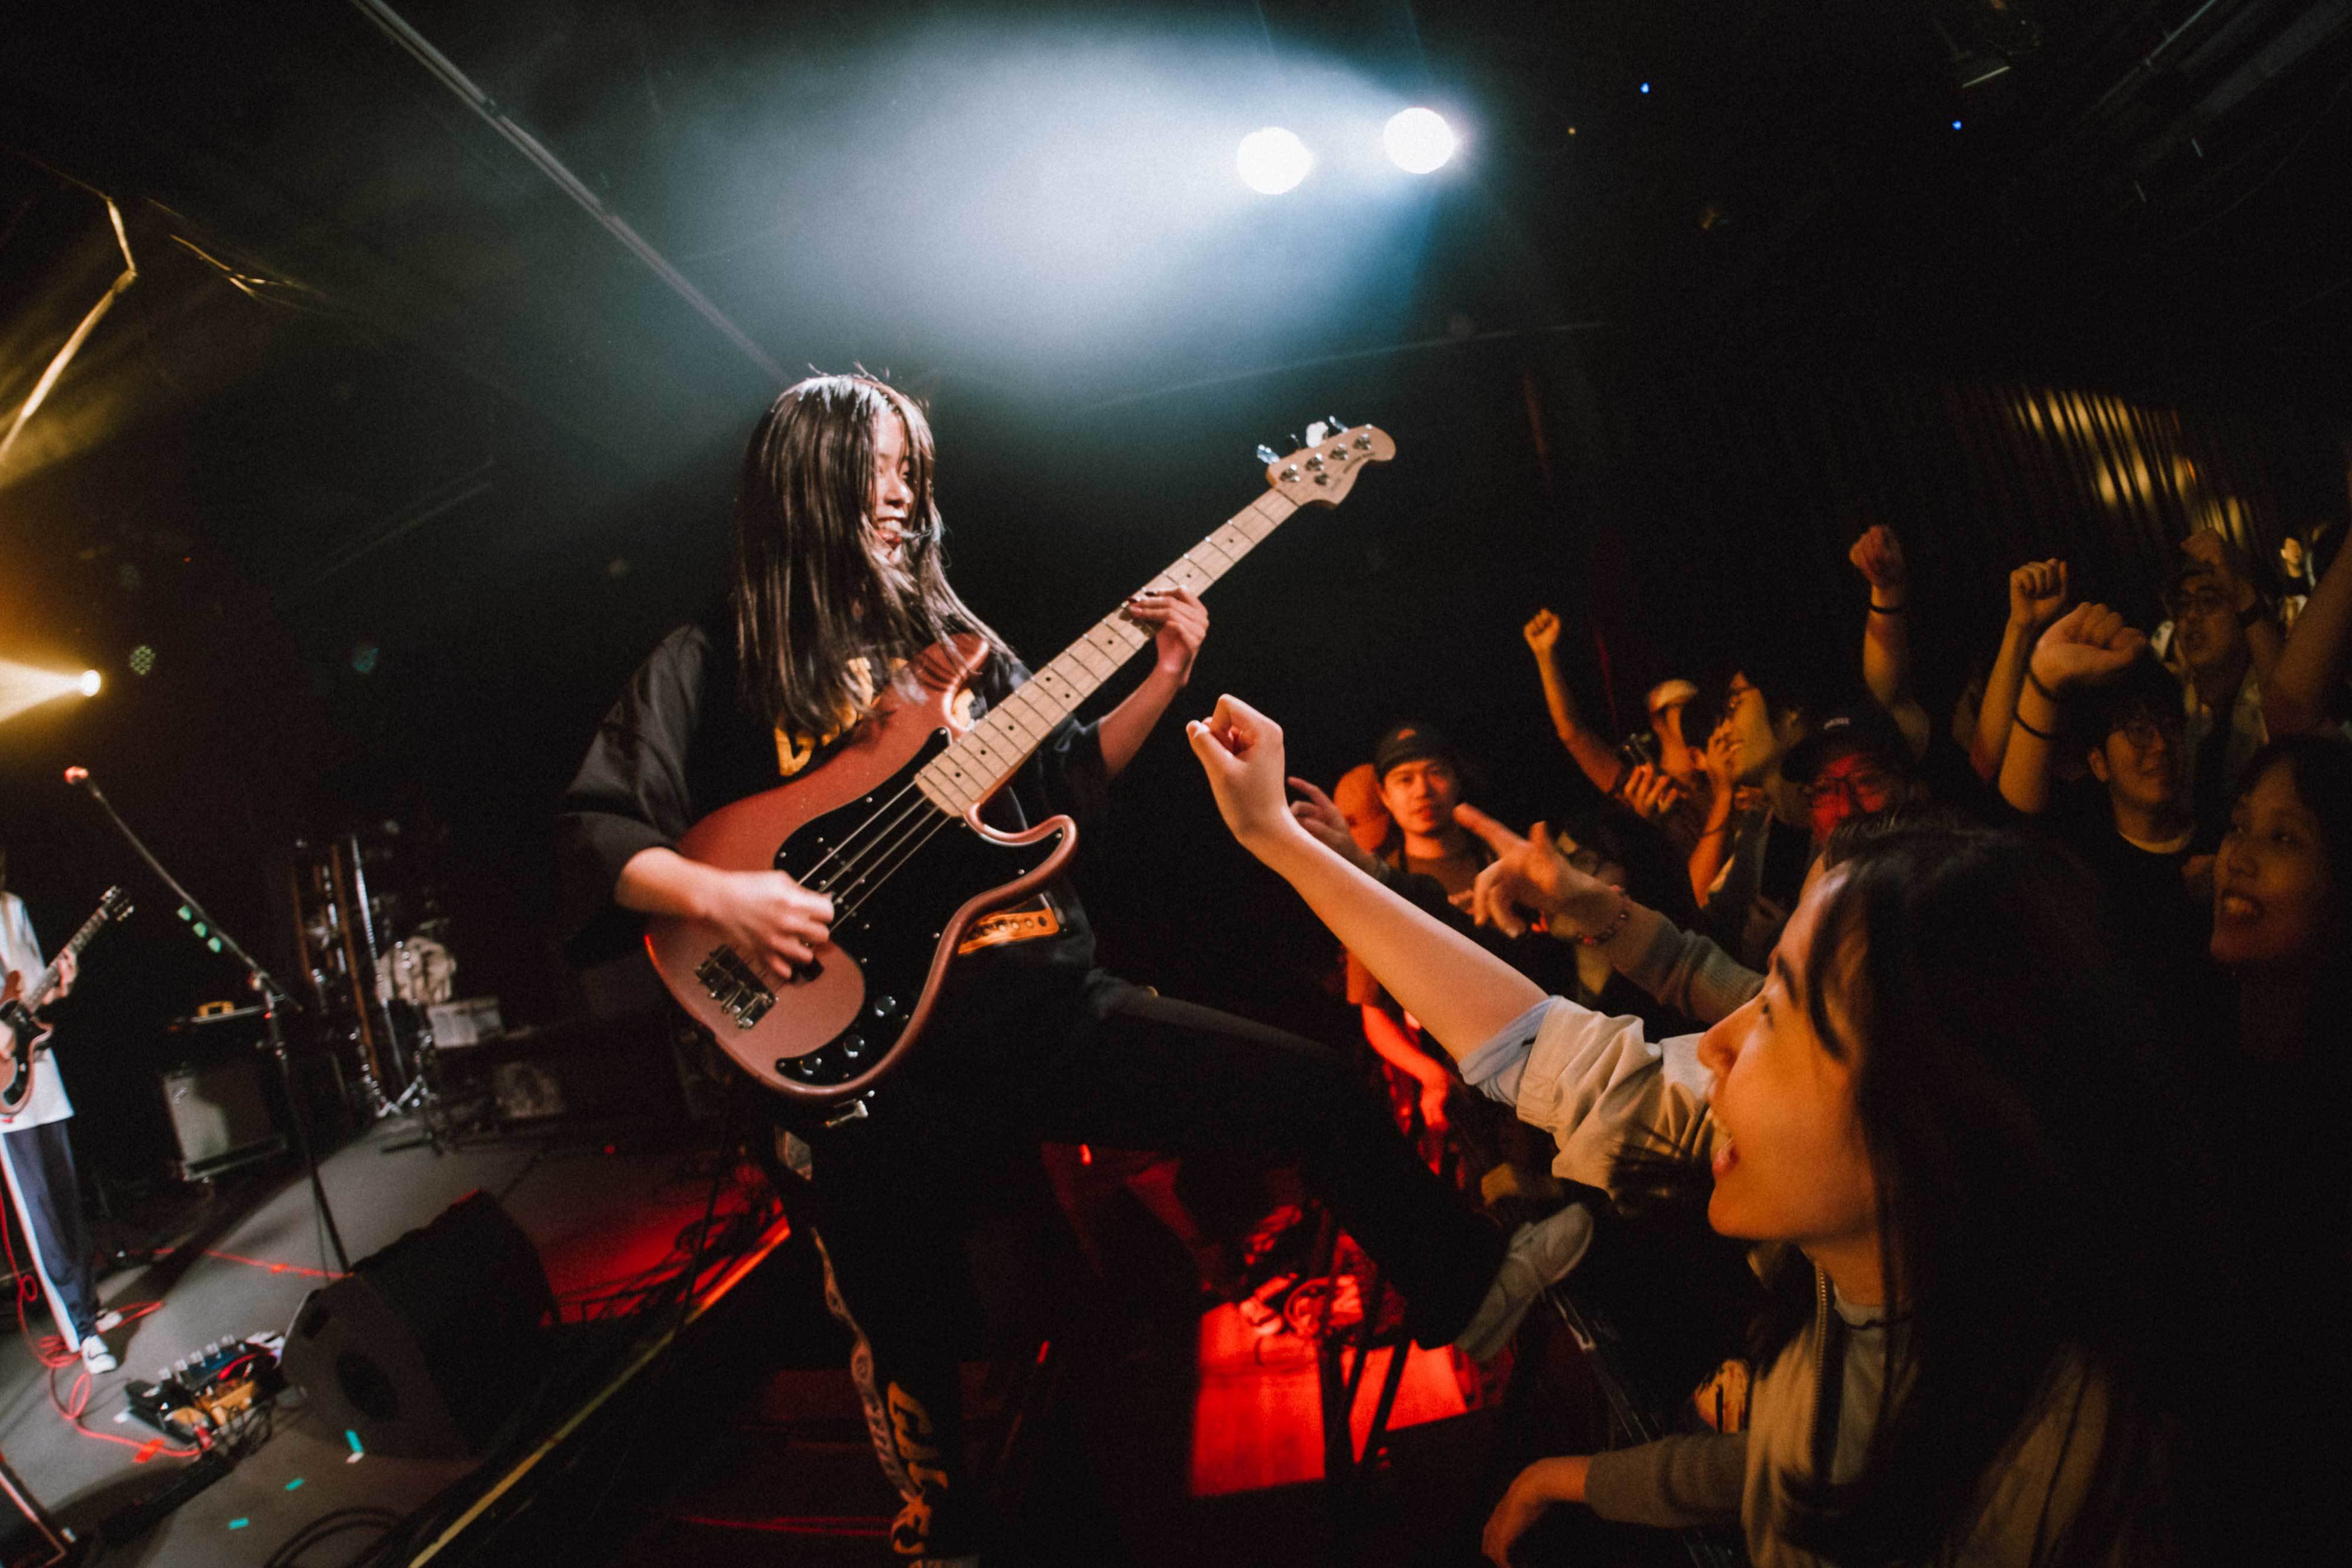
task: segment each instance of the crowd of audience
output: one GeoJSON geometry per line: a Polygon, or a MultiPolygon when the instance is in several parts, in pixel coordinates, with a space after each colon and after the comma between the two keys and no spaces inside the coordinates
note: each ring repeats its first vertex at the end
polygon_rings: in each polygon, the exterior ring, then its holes
{"type": "Polygon", "coordinates": [[[2019,565],[1998,644],[1947,726],[1929,717],[1913,682],[1913,584],[1894,531],[1865,531],[1849,557],[1868,600],[1858,682],[1825,694],[1764,652],[1652,687],[1644,729],[1620,745],[1583,716],[1566,627],[1547,609],[1524,627],[1554,729],[1605,806],[1521,834],[1475,808],[1476,765],[1427,722],[1397,725],[1329,796],[1285,772],[1280,727],[1230,696],[1192,736],[1225,820],[1242,843],[1296,887],[1349,951],[1349,999],[1426,1128],[1468,1141],[1483,1189],[1625,1209],[1679,1197],[1746,1254],[1761,1287],[1747,1427],[1530,1465],[1496,1507],[1485,1546],[1498,1564],[1555,1504],[1656,1526],[1738,1526],[1753,1562],[2183,1562],[2319,1538],[2346,1447],[2332,1430],[2343,1354],[2325,1307],[2347,1250],[2346,1183],[2321,1151],[2346,1069],[2338,991],[2352,978],[2352,550],[2312,579],[2301,539],[2269,580],[2219,530],[2188,538],[2153,628],[2071,595],[2067,560],[2019,565]]]}

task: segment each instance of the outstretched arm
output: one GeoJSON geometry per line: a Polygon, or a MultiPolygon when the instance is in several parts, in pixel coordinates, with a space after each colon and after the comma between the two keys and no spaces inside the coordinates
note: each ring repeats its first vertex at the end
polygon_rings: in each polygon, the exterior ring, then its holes
{"type": "Polygon", "coordinates": [[[2000,791],[2011,807],[2030,816],[2045,810],[2049,803],[2051,764],[2056,741],[2064,732],[2063,695],[2072,688],[2105,681],[2121,674],[2147,646],[2146,635],[2126,625],[2120,614],[2102,604],[2085,603],[2056,621],[2040,636],[2029,663],[2025,689],[2016,705],[2012,736],[2000,774],[2000,791]]]}
{"type": "Polygon", "coordinates": [[[1180,589],[1171,592],[1139,594],[1129,601],[1124,611],[1130,619],[1156,629],[1157,657],[1152,671],[1098,725],[1097,735],[1108,776],[1117,778],[1132,760],[1179,691],[1186,685],[1209,628],[1208,612],[1191,589],[1180,589]]]}
{"type": "Polygon", "coordinates": [[[2068,591],[2068,571],[2065,560],[2054,559],[2017,567],[2010,576],[2010,615],[1979,711],[1976,735],[1970,746],[1970,761],[1979,777],[1990,783],[1999,778],[2010,741],[2019,697],[2034,639],[2063,610],[2068,591]]]}
{"type": "Polygon", "coordinates": [[[1205,771],[1223,820],[1244,847],[1297,890],[1318,916],[1444,1048],[1457,1057],[1474,1051],[1545,998],[1538,987],[1471,939],[1376,883],[1317,839],[1295,816],[1286,800],[1283,737],[1279,726],[1230,695],[1220,698],[1210,720],[1190,723],[1187,735],[1205,771]]]}
{"type": "Polygon", "coordinates": [[[1699,756],[1701,766],[1712,785],[1706,818],[1687,865],[1695,903],[1703,909],[1730,852],[1741,748],[1728,726],[1720,724],[1699,756]]]}
{"type": "Polygon", "coordinates": [[[1539,610],[1523,627],[1523,634],[1535,656],[1548,706],[1558,737],[1595,788],[1606,794],[1615,791],[1625,765],[1610,743],[1585,727],[1560,664],[1559,643],[1563,631],[1558,614],[1548,608],[1539,610]]]}
{"type": "Polygon", "coordinates": [[[1863,533],[1849,551],[1849,560],[1870,584],[1870,609],[1866,617],[1863,663],[1864,680],[1875,701],[1893,716],[1911,745],[1915,756],[1925,751],[1932,723],[1912,694],[1912,662],[1907,622],[1909,588],[1906,560],[1896,534],[1883,524],[1863,533]]]}
{"type": "Polygon", "coordinates": [[[2298,617],[2263,692],[2264,718],[2273,736],[2326,729],[2331,723],[2330,698],[2344,678],[2348,653],[2352,653],[2352,549],[2341,549],[2298,617]]]}

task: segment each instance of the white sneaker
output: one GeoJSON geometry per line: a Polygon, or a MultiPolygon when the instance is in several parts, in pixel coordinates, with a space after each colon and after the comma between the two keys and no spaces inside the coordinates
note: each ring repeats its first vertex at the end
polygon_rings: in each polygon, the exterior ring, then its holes
{"type": "Polygon", "coordinates": [[[1486,1295],[1454,1344],[1475,1362],[1491,1360],[1508,1343],[1534,1301],[1572,1270],[1591,1243],[1593,1228],[1591,1214],[1581,1205],[1570,1205],[1542,1220],[1520,1227],[1512,1236],[1506,1256],[1486,1295]]]}
{"type": "Polygon", "coordinates": [[[100,1312],[96,1319],[94,1332],[100,1334],[111,1332],[121,1325],[123,1320],[121,1314],[119,1311],[110,1309],[100,1312]]]}
{"type": "Polygon", "coordinates": [[[117,1369],[119,1363],[100,1334],[93,1333],[83,1341],[79,1350],[86,1371],[95,1375],[110,1373],[117,1369]]]}

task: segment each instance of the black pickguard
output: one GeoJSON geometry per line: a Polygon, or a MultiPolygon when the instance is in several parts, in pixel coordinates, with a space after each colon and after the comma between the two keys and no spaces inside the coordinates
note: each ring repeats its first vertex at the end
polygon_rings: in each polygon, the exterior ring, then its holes
{"type": "Polygon", "coordinates": [[[7,1082],[0,1087],[0,1107],[12,1111],[20,1108],[29,1095],[34,1064],[34,1043],[44,1031],[42,1024],[20,1001],[13,1000],[0,1005],[0,1024],[9,1030],[15,1041],[7,1082]]]}
{"type": "Polygon", "coordinates": [[[858,1021],[815,1051],[774,1061],[778,1073],[813,1086],[843,1082],[873,1066],[902,1032],[920,996],[941,937],[955,912],[974,896],[1029,874],[1056,852],[1066,834],[1058,831],[1025,845],[1004,845],[981,836],[961,819],[949,818],[928,801],[914,782],[916,774],[951,742],[942,728],[889,780],[864,797],[808,821],[780,846],[774,866],[835,900],[832,943],[855,958],[866,980],[866,1004],[858,1021]]]}

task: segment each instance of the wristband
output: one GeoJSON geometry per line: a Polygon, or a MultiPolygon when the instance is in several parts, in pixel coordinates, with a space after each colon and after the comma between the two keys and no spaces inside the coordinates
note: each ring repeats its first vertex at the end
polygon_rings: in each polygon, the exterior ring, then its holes
{"type": "Polygon", "coordinates": [[[2063,705],[2063,699],[2033,672],[2029,662],[2026,670],[2027,684],[2055,706],[2063,705]]]}
{"type": "Polygon", "coordinates": [[[2058,738],[2055,733],[2038,728],[2022,718],[2021,715],[2013,712],[2012,720],[2014,725],[2027,733],[2047,742],[2053,742],[2058,738]]]}
{"type": "Polygon", "coordinates": [[[1631,899],[1621,891],[1620,904],[1616,916],[1605,931],[1598,934],[1580,934],[1575,938],[1579,944],[1588,946],[1596,946],[1603,945],[1615,937],[1630,921],[1633,907],[1631,899]]]}
{"type": "Polygon", "coordinates": [[[1904,613],[1907,606],[1907,602],[1888,606],[1878,604],[1874,595],[1869,605],[1870,613],[1890,616],[1898,616],[1904,613]]]}

